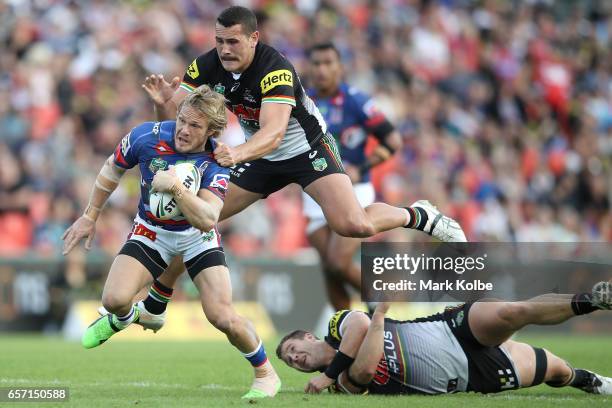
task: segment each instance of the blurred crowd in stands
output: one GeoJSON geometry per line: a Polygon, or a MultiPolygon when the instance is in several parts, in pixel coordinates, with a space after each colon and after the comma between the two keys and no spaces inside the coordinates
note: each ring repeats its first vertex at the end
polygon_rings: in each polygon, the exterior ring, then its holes
{"type": "MultiPolygon", "coordinates": [[[[149,72],[179,77],[193,58],[214,46],[214,19],[224,7],[236,3],[258,9],[261,35],[294,63],[304,82],[308,83],[306,48],[319,41],[332,39],[342,54],[347,81],[372,95],[403,137],[404,147],[393,160],[376,169],[374,179],[381,201],[404,206],[425,197],[461,223],[470,241],[611,241],[612,137],[612,1],[409,0],[374,0],[214,1],[0,0],[0,257],[20,257],[33,252],[42,256],[56,256],[61,250],[61,234],[83,210],[97,171],[119,141],[135,124],[155,118],[152,107],[140,85],[149,72]]],[[[226,249],[237,255],[292,256],[306,247],[299,189],[289,187],[222,224],[226,249]]],[[[114,256],[128,235],[138,202],[139,173],[131,171],[124,179],[98,222],[96,247],[114,256]]],[[[407,230],[396,230],[375,239],[408,240],[428,238],[407,230]]],[[[239,143],[243,134],[234,119],[224,138],[239,143]]]]}

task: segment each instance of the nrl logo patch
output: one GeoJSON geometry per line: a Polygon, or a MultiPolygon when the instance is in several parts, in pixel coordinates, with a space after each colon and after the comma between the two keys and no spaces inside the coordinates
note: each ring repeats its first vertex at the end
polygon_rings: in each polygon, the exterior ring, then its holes
{"type": "Polygon", "coordinates": [[[211,230],[207,232],[202,234],[202,238],[204,242],[209,242],[213,240],[215,236],[215,231],[213,230],[211,230]]]}
{"type": "Polygon", "coordinates": [[[313,161],[312,162],[312,163],[314,170],[321,172],[327,168],[327,162],[325,158],[319,158],[313,161]]]}
{"type": "Polygon", "coordinates": [[[218,93],[223,95],[225,91],[225,85],[224,87],[221,83],[217,83],[214,87],[214,91],[218,93]]]}
{"type": "Polygon", "coordinates": [[[168,163],[164,160],[160,158],[156,158],[151,161],[151,162],[149,166],[150,171],[155,174],[157,171],[162,170],[162,171],[167,169],[168,165],[168,163]]]}

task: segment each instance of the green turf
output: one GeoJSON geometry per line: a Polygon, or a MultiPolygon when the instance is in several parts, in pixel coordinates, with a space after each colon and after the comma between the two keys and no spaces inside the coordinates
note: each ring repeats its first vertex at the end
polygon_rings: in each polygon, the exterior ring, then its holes
{"type": "MultiPolygon", "coordinates": [[[[612,398],[589,395],[573,389],[553,389],[545,386],[488,396],[469,394],[430,397],[414,396],[389,397],[332,395],[327,393],[315,396],[305,395],[302,391],[309,376],[289,369],[272,356],[272,360],[284,382],[282,392],[276,398],[251,404],[239,399],[251,382],[251,371],[245,360],[228,344],[184,342],[166,343],[140,343],[111,341],[96,349],[86,350],[76,343],[69,343],[57,338],[45,338],[37,336],[2,336],[0,338],[0,387],[66,386],[70,389],[70,401],[65,403],[26,403],[12,404],[0,403],[1,407],[8,406],[65,407],[70,406],[91,408],[102,407],[216,407],[256,405],[263,407],[290,407],[299,406],[322,407],[426,407],[461,408],[523,406],[552,407],[612,407],[612,398]]],[[[546,347],[575,365],[611,375],[612,341],[611,337],[584,337],[555,335],[548,337],[531,337],[527,339],[533,344],[546,347]]],[[[276,345],[269,342],[267,348],[271,356],[276,345]]]]}

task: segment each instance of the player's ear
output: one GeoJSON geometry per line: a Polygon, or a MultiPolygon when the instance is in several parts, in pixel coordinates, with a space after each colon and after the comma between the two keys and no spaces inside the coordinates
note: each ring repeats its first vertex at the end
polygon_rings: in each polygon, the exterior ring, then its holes
{"type": "Polygon", "coordinates": [[[255,48],[258,42],[259,38],[259,31],[254,31],[250,36],[251,48],[255,48]]]}

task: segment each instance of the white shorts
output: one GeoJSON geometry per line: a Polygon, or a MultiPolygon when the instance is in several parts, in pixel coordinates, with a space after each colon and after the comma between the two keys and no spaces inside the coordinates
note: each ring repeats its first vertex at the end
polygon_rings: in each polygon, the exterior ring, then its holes
{"type": "Polygon", "coordinates": [[[131,232],[126,243],[119,253],[134,257],[147,267],[154,277],[158,277],[176,255],[182,255],[186,268],[192,278],[205,268],[218,265],[226,265],[220,236],[216,228],[205,233],[192,227],[182,231],[169,231],[157,226],[152,225],[137,215],[131,232]]]}
{"type": "MultiPolygon", "coordinates": [[[[327,223],[321,208],[307,193],[303,192],[303,213],[309,220],[306,230],[306,233],[309,235],[320,228],[326,225],[327,223]]],[[[358,183],[353,185],[354,192],[360,205],[365,208],[367,206],[371,204],[375,201],[375,191],[372,183],[367,182],[365,183],[358,183]]]]}

